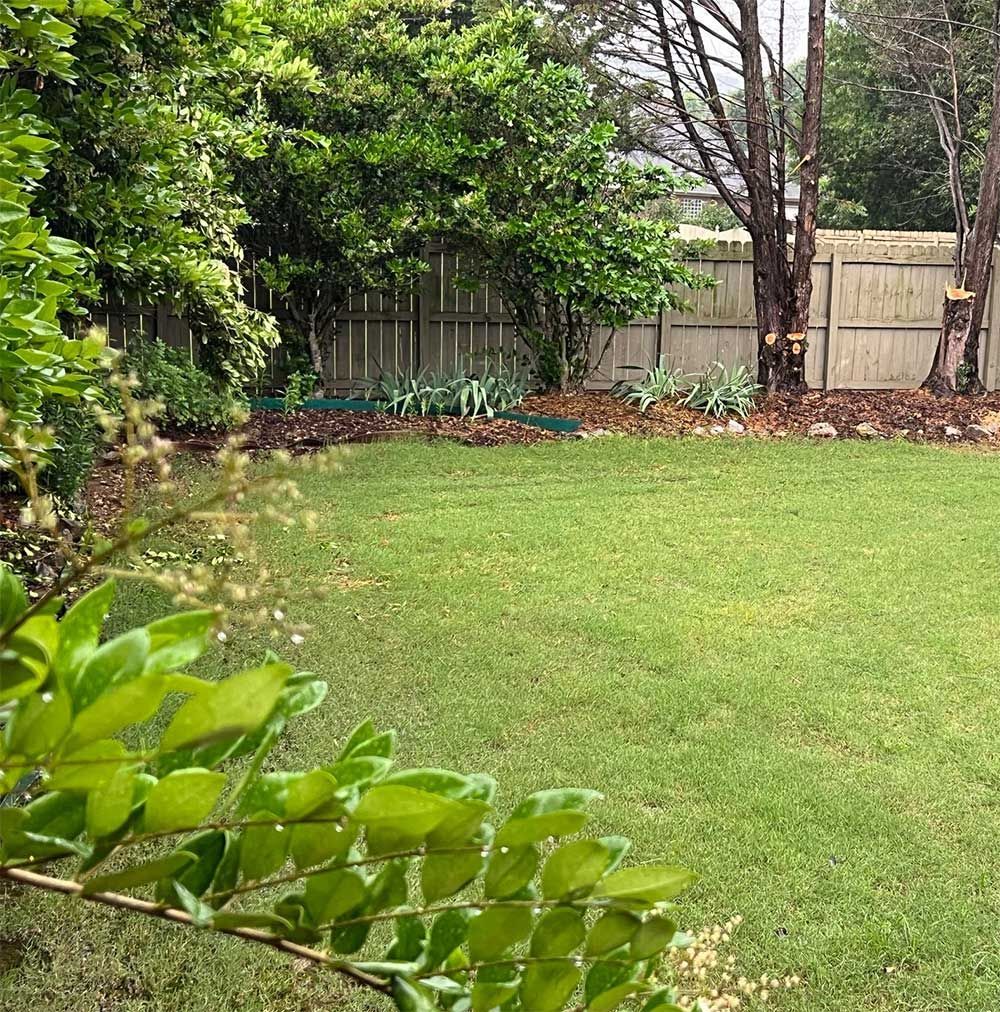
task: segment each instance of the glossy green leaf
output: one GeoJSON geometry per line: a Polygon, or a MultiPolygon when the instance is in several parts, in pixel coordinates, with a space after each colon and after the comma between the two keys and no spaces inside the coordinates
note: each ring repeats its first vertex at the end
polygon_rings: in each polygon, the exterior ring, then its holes
{"type": "Polygon", "coordinates": [[[343,810],[338,802],[321,807],[310,814],[313,822],[298,824],[291,827],[290,854],[297,868],[308,868],[345,855],[357,837],[357,827],[349,823],[345,826],[341,825],[343,810]]]}
{"type": "Polygon", "coordinates": [[[497,832],[496,844],[514,847],[529,843],[543,841],[550,837],[560,837],[578,832],[589,820],[589,814],[582,811],[567,810],[548,812],[517,818],[512,818],[497,832]]]}
{"type": "Polygon", "coordinates": [[[517,981],[509,983],[489,982],[477,980],[472,990],[471,997],[473,1012],[491,1012],[507,1003],[517,996],[520,985],[517,981]]]}
{"type": "MultiPolygon", "coordinates": [[[[608,961],[594,963],[590,968],[587,973],[584,985],[584,998],[587,1005],[591,1005],[598,997],[624,984],[640,978],[641,965],[617,962],[611,962],[612,956],[607,956],[608,961]]],[[[625,960],[625,953],[619,954],[616,949],[615,959],[625,960]]]]}
{"type": "Polygon", "coordinates": [[[126,766],[118,769],[104,785],[91,791],[87,796],[86,809],[86,829],[93,837],[101,837],[115,832],[126,822],[131,814],[135,787],[135,772],[126,766]]]}
{"type": "Polygon", "coordinates": [[[560,847],[549,856],[543,869],[541,881],[543,895],[547,898],[561,898],[588,894],[603,874],[611,858],[611,854],[603,844],[593,840],[581,840],[560,847]]]}
{"type": "Polygon", "coordinates": [[[646,919],[636,932],[631,941],[629,953],[632,959],[639,960],[648,958],[660,952],[669,945],[677,930],[677,924],[671,919],[664,916],[653,916],[646,919]]]}
{"type": "Polygon", "coordinates": [[[261,811],[252,815],[248,822],[261,824],[248,826],[245,830],[241,852],[241,872],[246,879],[255,880],[265,879],[279,869],[285,862],[290,844],[291,833],[278,816],[266,811],[261,811]]]}
{"type": "Polygon", "coordinates": [[[144,673],[148,675],[174,671],[187,666],[199,657],[207,648],[210,634],[218,619],[214,612],[207,610],[181,612],[153,622],[146,627],[150,638],[150,646],[144,673]]]}
{"type": "Polygon", "coordinates": [[[427,969],[438,967],[460,946],[464,944],[469,935],[470,911],[465,909],[456,909],[443,912],[436,916],[432,922],[422,964],[427,969]]]}
{"type": "Polygon", "coordinates": [[[77,714],[73,722],[67,748],[75,749],[96,739],[108,737],[128,726],[145,721],[157,712],[168,690],[168,685],[165,679],[157,675],[147,675],[136,678],[105,693],[77,714]]]}
{"type": "Polygon", "coordinates": [[[594,924],[590,930],[585,951],[587,955],[600,955],[629,943],[642,922],[635,915],[623,910],[611,910],[601,916],[594,924]]]}
{"type": "Polygon", "coordinates": [[[520,992],[521,1006],[534,1012],[560,1012],[566,1004],[573,993],[581,977],[581,970],[570,961],[564,962],[548,962],[532,964],[524,971],[520,992]]]}
{"type": "Polygon", "coordinates": [[[113,580],[108,580],[86,593],[69,608],[59,624],[59,645],[54,664],[55,671],[66,683],[75,682],[75,676],[82,668],[97,648],[102,628],[115,594],[115,584],[113,580]]]}
{"type": "Polygon", "coordinates": [[[436,1006],[428,991],[414,982],[398,976],[394,976],[391,981],[391,988],[392,998],[399,1012],[436,1012],[436,1006]]]}
{"type": "Polygon", "coordinates": [[[304,896],[306,907],[315,924],[326,924],[342,916],[362,903],[366,895],[365,879],[360,870],[353,868],[344,868],[310,876],[306,881],[304,896]]]}
{"type": "Polygon", "coordinates": [[[69,675],[66,682],[78,711],[90,705],[111,688],[125,683],[139,676],[142,672],[149,652],[150,638],[146,629],[138,627],[97,647],[78,671],[69,675]]]}
{"type": "Polygon", "coordinates": [[[525,886],[533,877],[538,864],[538,852],[532,844],[518,847],[495,847],[491,854],[485,878],[484,886],[485,896],[492,898],[503,898],[511,896],[525,886]]]}
{"type": "Polygon", "coordinates": [[[53,769],[47,784],[50,789],[72,791],[90,791],[105,786],[125,765],[135,765],[123,744],[115,739],[106,739],[91,743],[61,758],[53,769]]]}
{"type": "Polygon", "coordinates": [[[456,853],[428,854],[424,859],[421,866],[421,889],[425,899],[429,904],[455,894],[476,877],[484,865],[484,859],[477,849],[466,853],[456,853]]]}
{"type": "Polygon", "coordinates": [[[19,754],[28,758],[42,757],[51,752],[59,745],[69,728],[71,717],[71,707],[68,694],[62,691],[33,694],[19,702],[4,735],[6,748],[9,754],[19,754]]]}
{"type": "Polygon", "coordinates": [[[94,893],[123,891],[153,883],[173,876],[195,859],[194,855],[180,851],[119,871],[92,877],[86,880],[83,887],[83,895],[89,895],[94,893]]]}
{"type": "Polygon", "coordinates": [[[27,596],[21,583],[11,570],[5,565],[0,564],[0,632],[4,631],[19,616],[27,609],[27,596]]]}
{"type": "Polygon", "coordinates": [[[174,716],[161,740],[161,749],[165,751],[186,748],[235,737],[248,733],[263,723],[272,711],[284,685],[293,670],[289,665],[277,663],[242,672],[215,685],[184,703],[174,716]]]}
{"type": "Polygon", "coordinates": [[[619,870],[604,878],[594,891],[594,895],[635,902],[648,905],[672,899],[687,889],[697,881],[697,875],[684,868],[673,866],[640,866],[619,870]]]}
{"type": "Polygon", "coordinates": [[[143,827],[146,832],[162,832],[197,827],[211,812],[226,782],[225,774],[196,768],[172,772],[155,784],[147,796],[144,808],[143,827]]]}
{"type": "Polygon", "coordinates": [[[509,949],[529,936],[532,929],[532,917],[531,908],[526,906],[492,906],[486,908],[472,920],[469,929],[469,949],[471,957],[474,961],[488,961],[500,958],[509,949]]]}
{"type": "Polygon", "coordinates": [[[568,955],[582,943],[586,935],[586,928],[581,914],[576,910],[564,907],[556,907],[546,911],[538,921],[531,938],[531,955],[537,957],[556,957],[568,955]]]}
{"type": "Polygon", "coordinates": [[[586,1006],[587,1012],[613,1012],[625,1002],[646,989],[647,985],[641,982],[626,982],[608,989],[597,996],[586,1006]]]}
{"type": "Polygon", "coordinates": [[[378,784],[364,795],[353,814],[354,819],[366,826],[397,830],[409,836],[422,837],[439,825],[456,809],[454,803],[444,798],[415,788],[402,785],[378,784]]]}

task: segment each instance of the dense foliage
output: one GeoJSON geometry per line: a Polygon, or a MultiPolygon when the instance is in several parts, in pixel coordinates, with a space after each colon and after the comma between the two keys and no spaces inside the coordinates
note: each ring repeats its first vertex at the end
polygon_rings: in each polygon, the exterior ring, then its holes
{"type": "MultiPolygon", "coordinates": [[[[948,162],[927,95],[902,76],[890,52],[868,33],[858,30],[864,19],[858,18],[858,24],[835,22],[828,27],[828,57],[822,133],[823,170],[828,180],[828,191],[866,208],[865,228],[954,231],[954,214],[948,190],[948,162]]],[[[969,29],[963,41],[961,26],[957,31],[957,42],[963,48],[956,66],[960,76],[958,93],[970,148],[963,185],[971,202],[975,198],[977,161],[975,149],[982,144],[990,97],[990,46],[984,34],[972,26],[983,18],[972,3],[952,6],[952,16],[969,29]]],[[[820,209],[823,227],[851,227],[859,223],[860,215],[845,222],[829,212],[836,210],[829,203],[820,209]]],[[[872,29],[888,29],[892,21],[870,20],[872,29]]],[[[953,91],[944,74],[939,83],[946,97],[953,91]]]]}
{"type": "Polygon", "coordinates": [[[136,376],[135,396],[156,400],[163,406],[158,416],[161,420],[184,428],[205,429],[227,429],[245,414],[245,403],[228,388],[223,386],[191,362],[188,354],[158,341],[149,341],[132,344],[124,360],[124,367],[136,376]]]}
{"type": "Polygon", "coordinates": [[[534,373],[545,386],[578,387],[601,362],[614,329],[637,317],[684,304],[678,289],[711,284],[682,264],[683,254],[671,220],[644,213],[673,194],[679,183],[666,169],[621,160],[614,153],[616,126],[595,116],[587,82],[579,68],[550,59],[547,38],[528,11],[505,12],[453,39],[454,59],[440,68],[440,85],[463,122],[463,134],[490,153],[475,166],[472,189],[462,202],[450,234],[466,254],[469,279],[486,278],[495,283],[522,340],[530,351],[534,373]]]}
{"type": "Polygon", "coordinates": [[[264,9],[280,34],[317,68],[317,78],[298,87],[277,80],[261,92],[272,127],[266,136],[266,157],[241,165],[240,182],[253,222],[242,233],[269,285],[283,295],[321,386],[330,379],[336,317],[352,291],[405,288],[426,269],[418,253],[440,227],[447,193],[455,182],[455,162],[463,153],[439,122],[428,79],[450,25],[440,0],[383,0],[362,4],[340,0],[312,0],[294,5],[271,0],[264,9]]]}
{"type": "Polygon", "coordinates": [[[261,363],[262,350],[278,337],[270,317],[247,308],[236,268],[242,252],[234,233],[247,216],[232,185],[229,162],[258,156],[263,151],[256,93],[266,80],[308,81],[313,71],[277,40],[252,6],[239,0],[198,0],[194,3],[168,2],[139,9],[93,0],[60,15],[68,33],[63,53],[65,69],[50,81],[43,66],[38,109],[59,147],[38,202],[58,232],[87,246],[89,266],[105,299],[112,301],[173,301],[183,307],[205,349],[204,357],[230,382],[245,377],[261,363]]]}
{"type": "Polygon", "coordinates": [[[264,88],[274,124],[267,157],[245,164],[242,182],[255,223],[245,233],[269,282],[285,296],[302,340],[308,344],[313,369],[328,386],[337,316],[353,292],[406,289],[427,269],[420,250],[435,235],[462,249],[468,284],[486,278],[496,284],[532,357],[535,374],[547,385],[578,384],[597,363],[596,327],[616,325],[678,299],[669,286],[695,284],[694,276],[679,264],[673,222],[642,215],[647,208],[672,192],[677,183],[666,171],[620,163],[614,152],[615,128],[596,118],[587,83],[578,69],[554,57],[556,41],[532,12],[502,8],[459,29],[438,0],[388,0],[363,6],[338,0],[314,0],[304,5],[271,5],[271,17],[319,69],[319,85],[313,89],[264,88]]]}
{"type": "MultiPolygon", "coordinates": [[[[103,358],[103,342],[95,338],[67,341],[59,325],[59,312],[76,308],[75,298],[86,286],[84,251],[77,244],[52,235],[47,221],[33,207],[57,142],[48,137],[48,124],[38,115],[39,95],[18,86],[12,76],[0,84],[0,403],[25,433],[33,432],[33,443],[39,451],[51,447],[53,439],[36,429],[45,400],[93,400],[98,396],[93,377],[103,358]]],[[[7,18],[18,25],[18,32],[43,36],[43,25],[58,24],[52,16],[36,8],[22,8],[7,18]]],[[[49,46],[44,52],[45,58],[60,67],[58,48],[49,46]]],[[[0,447],[0,470],[10,466],[10,458],[0,447]]],[[[2,31],[13,33],[10,23],[2,31]]]]}

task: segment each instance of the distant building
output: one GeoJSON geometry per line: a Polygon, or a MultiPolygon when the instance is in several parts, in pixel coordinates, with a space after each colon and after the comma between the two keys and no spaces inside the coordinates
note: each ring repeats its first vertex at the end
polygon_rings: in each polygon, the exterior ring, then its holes
{"type": "MultiPolygon", "coordinates": [[[[716,187],[706,179],[697,179],[696,185],[692,188],[677,193],[675,199],[685,219],[691,220],[700,215],[708,203],[728,207],[716,187]]],[[[786,218],[789,222],[794,222],[799,198],[799,185],[789,183],[785,188],[786,218]]],[[[742,181],[739,177],[726,177],[725,184],[740,200],[741,205],[749,209],[745,196],[742,181]]]]}

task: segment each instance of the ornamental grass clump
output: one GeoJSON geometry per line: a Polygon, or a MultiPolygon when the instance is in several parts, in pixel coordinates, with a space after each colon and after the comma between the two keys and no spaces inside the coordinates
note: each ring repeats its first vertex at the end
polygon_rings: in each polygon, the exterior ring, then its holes
{"type": "Polygon", "coordinates": [[[487,359],[482,368],[477,371],[461,362],[451,371],[435,372],[424,368],[415,374],[408,370],[383,371],[376,377],[365,381],[364,389],[367,396],[381,404],[387,412],[400,415],[454,414],[463,417],[493,417],[497,411],[508,410],[522,401],[529,388],[527,375],[501,358],[494,361],[487,359]]]}
{"type": "Polygon", "coordinates": [[[618,381],[612,388],[612,394],[627,403],[633,404],[643,413],[660,402],[669,401],[700,411],[711,418],[733,415],[745,418],[754,410],[756,398],[764,391],[753,379],[745,364],[727,368],[720,362],[713,363],[699,375],[686,375],[678,368],[669,368],[665,356],[661,356],[655,367],[648,369],[640,379],[618,381]]]}
{"type": "MultiPolygon", "coordinates": [[[[627,403],[635,404],[643,414],[655,404],[665,400],[676,401],[685,396],[689,388],[689,381],[681,369],[668,367],[666,356],[660,356],[655,367],[647,370],[641,378],[630,380],[620,380],[612,388],[612,394],[627,403]]],[[[642,368],[637,366],[626,366],[629,370],[642,368]]]]}
{"type": "Polygon", "coordinates": [[[703,412],[706,416],[719,417],[733,414],[745,419],[753,411],[757,397],[764,391],[754,380],[745,364],[727,368],[721,362],[715,362],[693,380],[686,394],[680,402],[684,406],[703,412]]]}

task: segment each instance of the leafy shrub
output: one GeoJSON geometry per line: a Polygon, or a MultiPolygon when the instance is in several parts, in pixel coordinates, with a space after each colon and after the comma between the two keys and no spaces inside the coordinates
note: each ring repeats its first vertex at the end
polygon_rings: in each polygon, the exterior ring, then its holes
{"type": "Polygon", "coordinates": [[[302,406],[315,384],[316,378],[315,373],[296,370],[288,376],[282,400],[282,410],[286,413],[296,410],[302,406]]]}
{"type": "Polygon", "coordinates": [[[41,412],[44,423],[53,429],[55,442],[49,453],[52,463],[40,472],[39,480],[42,487],[61,499],[72,500],[83,486],[92,470],[96,453],[100,443],[99,429],[92,405],[88,403],[50,400],[43,403],[41,412]]]}
{"type": "MultiPolygon", "coordinates": [[[[42,180],[46,174],[50,157],[61,145],[46,134],[55,133],[39,114],[40,94],[16,86],[20,76],[15,68],[0,84],[0,309],[0,409],[25,438],[31,433],[32,449],[44,459],[52,446],[51,434],[39,427],[43,403],[54,398],[67,402],[95,398],[99,388],[98,377],[106,356],[103,337],[95,334],[78,339],[67,339],[60,326],[60,313],[79,314],[78,297],[88,290],[86,253],[77,243],[52,235],[45,218],[33,212],[42,180]]],[[[5,19],[5,54],[15,61],[23,59],[29,48],[11,37],[11,30],[21,25],[25,38],[53,40],[57,37],[53,26],[63,27],[52,14],[30,4],[5,19]]],[[[0,446],[0,472],[12,469],[14,459],[0,446]]]]}
{"type": "Polygon", "coordinates": [[[496,411],[508,410],[521,402],[528,390],[527,376],[515,367],[508,366],[501,360],[492,365],[488,359],[481,372],[471,373],[458,364],[453,371],[438,373],[424,369],[416,374],[403,370],[390,373],[382,372],[377,379],[367,381],[366,392],[371,399],[384,403],[386,411],[400,415],[411,414],[426,415],[444,413],[457,414],[463,417],[493,417],[496,411]]]}
{"type": "MultiPolygon", "coordinates": [[[[661,355],[655,367],[647,370],[641,379],[633,380],[620,380],[612,388],[612,394],[626,402],[635,404],[642,413],[655,404],[663,400],[677,400],[686,394],[688,389],[687,378],[679,368],[668,368],[666,356],[661,355]]],[[[637,369],[641,367],[629,366],[628,369],[637,369]]]]}
{"type": "Polygon", "coordinates": [[[135,395],[159,401],[163,406],[161,418],[182,427],[198,429],[225,429],[237,422],[245,410],[245,404],[234,396],[231,390],[220,386],[219,382],[197,368],[186,353],[158,341],[137,342],[129,350],[124,363],[126,369],[134,371],[139,382],[135,395]]]}
{"type": "Polygon", "coordinates": [[[746,418],[753,410],[755,399],[762,391],[745,365],[740,365],[727,370],[721,363],[716,362],[694,379],[689,391],[681,403],[686,406],[701,411],[708,416],[721,417],[731,413],[746,418]]]}

